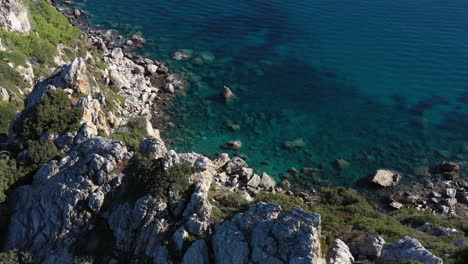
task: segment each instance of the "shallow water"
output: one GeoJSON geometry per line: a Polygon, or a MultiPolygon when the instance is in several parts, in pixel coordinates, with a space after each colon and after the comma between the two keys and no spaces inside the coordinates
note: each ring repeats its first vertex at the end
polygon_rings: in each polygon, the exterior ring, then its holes
{"type": "Polygon", "coordinates": [[[468,2],[464,0],[443,1],[439,0],[388,1],[380,0],[309,1],[211,0],[202,1],[186,0],[90,0],[77,3],[79,7],[92,13],[92,22],[104,28],[115,28],[126,34],[141,32],[148,42],[143,51],[145,55],[167,62],[174,71],[183,71],[192,84],[185,96],[176,98],[176,107],[169,112],[177,127],[163,134],[177,151],[196,151],[211,156],[225,150],[220,147],[229,140],[242,140],[244,146],[238,153],[247,157],[249,163],[259,170],[278,176],[292,169],[313,168],[308,175],[293,179],[303,184],[316,183],[312,178],[325,180],[338,185],[352,185],[379,168],[388,168],[402,171],[409,178],[421,169],[443,160],[464,161],[468,156],[468,15],[468,2]],[[220,101],[218,95],[224,85],[230,86],[237,96],[235,101],[225,104],[220,101]],[[191,49],[192,59],[185,61],[171,60],[171,53],[180,49],[191,49]],[[284,141],[297,141],[301,146],[294,149],[284,149],[284,141]],[[341,169],[336,166],[336,159],[344,159],[349,164],[341,169]]]}

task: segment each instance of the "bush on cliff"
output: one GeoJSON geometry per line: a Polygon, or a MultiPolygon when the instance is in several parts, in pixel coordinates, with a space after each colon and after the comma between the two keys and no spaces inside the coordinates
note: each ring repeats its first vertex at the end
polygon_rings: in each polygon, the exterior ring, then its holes
{"type": "Polygon", "coordinates": [[[70,46],[75,41],[81,33],[79,29],[74,27],[69,23],[68,18],[58,11],[50,4],[43,0],[27,0],[25,2],[32,18],[32,31],[36,32],[41,38],[46,40],[55,46],[60,43],[70,46]]]}
{"type": "Polygon", "coordinates": [[[34,261],[32,255],[28,252],[20,252],[16,250],[15,251],[11,251],[7,253],[1,252],[0,253],[0,263],[3,264],[30,264],[34,263],[34,261]]]}
{"type": "Polygon", "coordinates": [[[177,164],[165,170],[164,167],[165,159],[163,158],[156,159],[152,157],[147,157],[137,153],[134,157],[126,171],[130,174],[132,189],[137,190],[138,197],[148,194],[152,195],[154,197],[165,198],[169,187],[174,187],[176,190],[181,191],[187,190],[190,185],[189,180],[189,176],[198,170],[189,164],[177,164]]]}
{"type": "Polygon", "coordinates": [[[39,166],[46,163],[47,162],[58,157],[59,153],[56,146],[53,141],[49,140],[45,141],[29,141],[28,144],[28,156],[30,160],[35,166],[39,166]]]}
{"type": "Polygon", "coordinates": [[[145,117],[137,117],[129,120],[125,128],[128,130],[124,131],[118,131],[111,135],[112,139],[124,142],[128,149],[132,151],[137,151],[139,148],[140,142],[142,138],[148,137],[146,126],[146,121],[145,117]]]}
{"type": "Polygon", "coordinates": [[[11,122],[15,116],[16,112],[15,108],[11,105],[6,103],[0,103],[0,134],[8,134],[9,127],[11,122]]]}
{"type": "Polygon", "coordinates": [[[75,131],[79,129],[81,119],[83,115],[83,109],[79,107],[72,107],[67,95],[63,90],[52,90],[45,94],[41,102],[23,112],[20,119],[15,124],[14,130],[17,135],[24,139],[29,139],[36,140],[46,133],[58,135],[62,134],[67,131],[75,131]]]}
{"type": "Polygon", "coordinates": [[[82,33],[70,24],[67,18],[44,0],[26,0],[25,3],[28,8],[31,20],[32,27],[29,36],[14,32],[9,32],[5,30],[0,30],[0,36],[10,51],[16,54],[16,58],[23,57],[34,57],[39,64],[55,64],[53,59],[57,54],[57,45],[61,43],[70,46],[72,43],[77,42],[78,38],[82,33]]]}
{"type": "Polygon", "coordinates": [[[17,173],[15,164],[11,161],[5,160],[0,160],[0,203],[3,203],[6,199],[6,192],[11,185],[17,180],[16,176],[16,172],[17,173]]]}
{"type": "Polygon", "coordinates": [[[209,199],[213,206],[212,209],[211,220],[214,222],[219,222],[228,219],[230,219],[236,214],[247,210],[250,203],[243,197],[239,193],[222,190],[219,187],[214,181],[211,185],[209,195],[209,199]]]}

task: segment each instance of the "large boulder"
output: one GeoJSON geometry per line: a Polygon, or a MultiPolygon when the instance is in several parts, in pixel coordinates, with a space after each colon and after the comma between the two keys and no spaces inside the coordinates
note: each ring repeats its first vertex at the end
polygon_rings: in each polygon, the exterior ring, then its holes
{"type": "Polygon", "coordinates": [[[216,263],[246,263],[250,261],[253,263],[271,263],[275,264],[286,263],[322,263],[323,259],[321,255],[320,240],[320,216],[317,214],[311,214],[297,208],[294,208],[288,212],[282,210],[280,206],[276,204],[257,204],[251,206],[245,213],[237,214],[232,221],[226,221],[216,226],[212,244],[216,263]]]}
{"type": "Polygon", "coordinates": [[[372,180],[372,182],[382,187],[389,187],[394,186],[398,184],[401,178],[401,175],[397,172],[389,170],[381,169],[379,171],[378,169],[372,180]]]}
{"type": "Polygon", "coordinates": [[[353,264],[354,262],[354,258],[350,251],[348,247],[342,240],[338,239],[336,239],[332,247],[329,251],[327,257],[327,264],[353,264]]]}
{"type": "Polygon", "coordinates": [[[352,243],[350,246],[350,249],[353,255],[359,259],[369,259],[374,260],[380,257],[382,249],[385,243],[385,241],[381,236],[377,236],[373,235],[372,236],[368,236],[365,240],[366,241],[352,243]]]}
{"type": "Polygon", "coordinates": [[[194,263],[201,264],[208,264],[210,263],[209,258],[208,248],[203,240],[196,240],[190,247],[185,254],[183,260],[182,264],[190,264],[194,263]]]}
{"type": "Polygon", "coordinates": [[[382,250],[382,253],[379,259],[379,263],[392,264],[399,264],[405,261],[410,260],[418,261],[425,264],[443,264],[442,260],[434,255],[423,247],[418,240],[408,237],[399,240],[392,244],[385,244],[382,250]]]}
{"type": "Polygon", "coordinates": [[[29,34],[31,27],[28,16],[28,12],[27,8],[23,5],[21,1],[15,0],[2,0],[0,3],[0,28],[6,29],[8,31],[14,31],[25,34],[29,34]]]}

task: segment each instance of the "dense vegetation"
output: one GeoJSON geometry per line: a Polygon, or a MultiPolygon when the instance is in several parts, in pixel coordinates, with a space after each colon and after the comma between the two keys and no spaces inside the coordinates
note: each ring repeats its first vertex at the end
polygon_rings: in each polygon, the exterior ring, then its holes
{"type": "Polygon", "coordinates": [[[8,132],[10,124],[14,117],[16,113],[16,109],[11,105],[7,103],[0,103],[0,135],[3,134],[8,134],[8,132]]]}
{"type": "Polygon", "coordinates": [[[0,36],[10,51],[17,59],[15,64],[20,65],[25,63],[25,57],[33,57],[39,63],[53,64],[53,59],[57,54],[57,44],[63,44],[69,46],[76,44],[81,32],[70,24],[67,18],[44,0],[25,0],[24,2],[28,8],[31,20],[31,33],[28,35],[24,35],[14,32],[9,32],[4,30],[0,30],[0,36]]]}
{"type": "Polygon", "coordinates": [[[163,198],[167,197],[167,190],[171,187],[178,191],[184,191],[188,189],[190,185],[189,180],[189,176],[198,170],[189,164],[176,164],[164,170],[164,164],[166,160],[163,158],[156,159],[153,157],[147,157],[137,153],[132,160],[127,170],[132,181],[131,184],[133,190],[138,190],[137,196],[140,197],[147,194],[150,194],[154,197],[163,198]]]}
{"type": "Polygon", "coordinates": [[[27,252],[11,251],[12,252],[4,253],[0,253],[0,263],[5,264],[30,264],[34,263],[33,257],[27,252]]]}
{"type": "Polygon", "coordinates": [[[466,218],[460,217],[446,217],[424,213],[414,210],[400,210],[390,214],[380,212],[354,190],[341,188],[323,190],[323,197],[311,206],[304,204],[301,199],[289,196],[279,193],[275,194],[271,193],[262,193],[257,198],[257,202],[274,202],[279,204],[285,209],[289,209],[293,207],[298,207],[311,212],[316,212],[320,214],[322,218],[322,233],[324,237],[323,248],[326,250],[333,242],[337,237],[348,243],[355,241],[362,241],[366,236],[378,234],[384,237],[387,242],[392,242],[406,236],[410,236],[416,238],[428,249],[438,256],[444,259],[444,263],[451,264],[463,264],[462,257],[468,255],[468,247],[458,248],[452,245],[452,242],[463,237],[463,233],[455,236],[445,237],[435,237],[419,232],[413,228],[428,222],[436,226],[453,227],[465,233],[468,233],[466,218]]]}
{"type": "Polygon", "coordinates": [[[41,102],[23,111],[20,119],[15,124],[14,130],[17,135],[24,139],[38,140],[44,133],[59,135],[67,131],[75,131],[79,129],[80,123],[83,113],[83,109],[79,107],[72,107],[67,95],[63,90],[51,90],[45,94],[41,102]]]}
{"type": "Polygon", "coordinates": [[[132,151],[138,151],[141,139],[147,137],[146,122],[145,117],[138,117],[129,120],[124,129],[124,130],[118,131],[111,135],[112,139],[124,142],[128,149],[132,151]]]}

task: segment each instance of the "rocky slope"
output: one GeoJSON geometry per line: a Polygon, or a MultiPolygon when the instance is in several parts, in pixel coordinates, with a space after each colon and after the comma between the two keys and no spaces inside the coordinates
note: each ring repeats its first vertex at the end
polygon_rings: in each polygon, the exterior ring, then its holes
{"type": "Polygon", "coordinates": [[[27,10],[19,1],[15,0],[3,0],[0,3],[0,27],[10,31],[14,31],[19,32],[25,34],[29,34],[31,27],[28,16],[27,10]]]}
{"type": "MultiPolygon", "coordinates": [[[[363,241],[348,245],[338,239],[328,251],[327,257],[322,247],[323,237],[321,216],[296,207],[286,210],[276,203],[253,202],[260,193],[286,193],[308,203],[314,203],[309,194],[295,194],[288,190],[288,183],[277,185],[273,178],[266,174],[258,174],[241,158],[220,154],[213,160],[196,153],[179,153],[169,149],[149,121],[159,110],[161,100],[186,87],[181,75],[172,73],[162,63],[146,59],[134,58],[115,43],[109,31],[99,32],[93,31],[86,40],[99,50],[106,65],[105,69],[98,70],[92,65],[93,57],[88,53],[58,67],[50,77],[39,80],[25,100],[26,110],[42,102],[49,91],[58,90],[66,92],[73,106],[84,108],[79,130],[55,135],[44,132],[40,141],[53,141],[61,156],[42,164],[32,177],[32,181],[9,192],[10,222],[4,243],[4,251],[18,250],[31,252],[37,263],[271,263],[343,263],[368,260],[380,263],[400,263],[406,260],[414,260],[430,264],[439,264],[443,261],[428,251],[415,238],[403,238],[392,244],[377,236],[369,236],[363,241]],[[165,173],[182,164],[188,164],[197,171],[185,175],[191,187],[178,189],[174,184],[163,190],[163,194],[145,193],[133,185],[135,172],[132,165],[139,156],[151,161],[163,160],[162,169],[165,173]],[[134,117],[143,117],[145,134],[137,149],[131,152],[125,143],[107,138],[117,131],[125,131],[127,125],[134,117]],[[231,194],[250,202],[249,206],[222,219],[216,218],[215,191],[229,198],[231,194]]],[[[0,13],[11,18],[10,13],[20,17],[24,9],[18,2],[4,1],[0,13]]],[[[11,128],[8,142],[18,148],[24,148],[24,139],[11,128]]],[[[18,114],[12,126],[24,115],[24,111],[18,114]]],[[[20,157],[29,150],[21,149],[20,157]]],[[[3,26],[9,30],[18,30],[10,26],[3,26]]]]}

